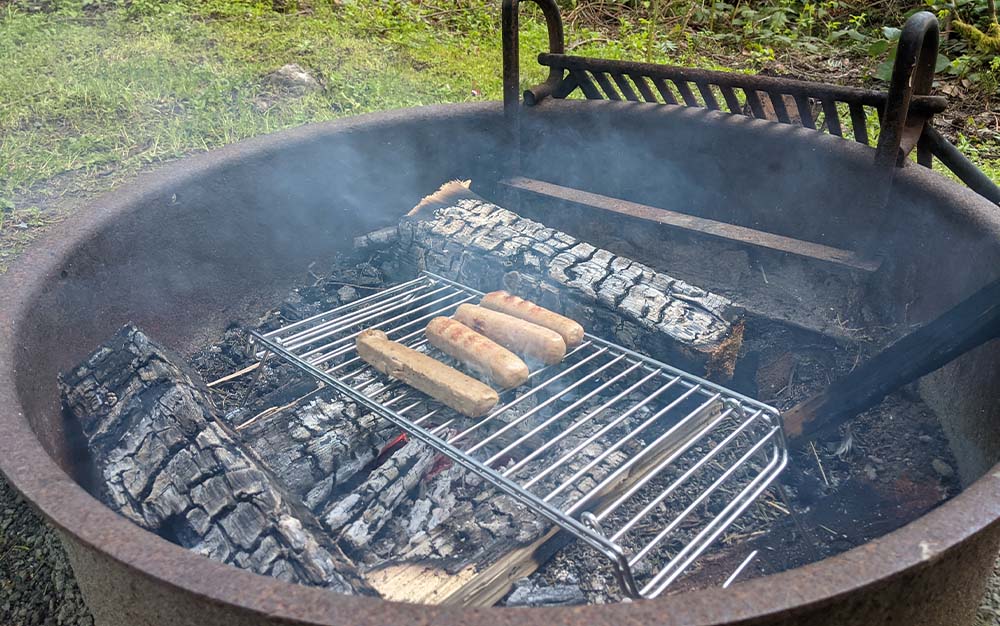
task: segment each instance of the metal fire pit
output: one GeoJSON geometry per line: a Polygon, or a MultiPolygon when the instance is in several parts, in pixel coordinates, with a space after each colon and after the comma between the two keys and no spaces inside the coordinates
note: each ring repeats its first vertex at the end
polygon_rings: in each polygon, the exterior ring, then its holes
{"type": "MultiPolygon", "coordinates": [[[[518,174],[654,207],[664,200],[699,216],[845,250],[865,250],[879,260],[866,275],[866,303],[888,323],[912,325],[928,320],[995,278],[1000,264],[1000,217],[993,202],[914,163],[894,168],[890,194],[874,148],[807,128],[701,108],[645,103],[547,98],[517,112],[517,136],[499,103],[424,107],[299,128],[179,161],[99,199],[50,231],[0,278],[0,471],[60,530],[84,595],[100,624],[401,624],[550,626],[554,624],[865,624],[957,625],[970,622],[1000,541],[1000,348],[988,343],[921,381],[918,391],[938,415],[954,451],[965,491],[897,531],[828,560],[720,589],[707,589],[619,605],[547,609],[469,609],[397,604],[296,586],[211,562],[133,525],[88,494],[85,467],[74,453],[78,432],[61,414],[55,375],[75,364],[129,319],[177,351],[189,351],[236,319],[249,320],[275,303],[311,262],[350,248],[353,236],[390,224],[444,180],[466,176],[497,192],[519,159],[518,174]],[[515,153],[509,139],[521,139],[521,150],[515,153]]],[[[772,285],[799,261],[796,254],[742,249],[726,258],[732,271],[767,263],[772,285]]],[[[763,287],[749,281],[731,284],[720,273],[700,281],[706,288],[722,288],[738,302],[751,302],[763,287]]],[[[619,216],[602,220],[595,244],[630,238],[637,217],[619,216]]],[[[810,321],[812,295],[778,313],[810,321]]],[[[822,286],[835,309],[842,289],[835,280],[822,286]]],[[[581,209],[575,229],[586,229],[599,213],[581,209]]],[[[552,209],[543,217],[556,223],[569,214],[552,209]]]]}

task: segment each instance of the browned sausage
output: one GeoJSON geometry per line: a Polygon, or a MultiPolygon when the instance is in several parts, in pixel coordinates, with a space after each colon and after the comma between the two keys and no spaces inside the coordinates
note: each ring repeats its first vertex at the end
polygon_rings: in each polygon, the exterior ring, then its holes
{"type": "Polygon", "coordinates": [[[384,332],[372,329],[363,331],[357,336],[356,345],[359,356],[381,373],[397,379],[425,393],[460,413],[470,417],[484,416],[499,400],[497,392],[487,385],[429,356],[390,340],[384,332]]]}
{"type": "Polygon", "coordinates": [[[464,363],[473,370],[487,377],[502,388],[510,388],[519,386],[525,383],[530,375],[527,365],[513,353],[490,339],[466,326],[460,322],[446,317],[434,317],[426,327],[426,335],[430,344],[464,363]]]}
{"type": "Polygon", "coordinates": [[[560,362],[566,353],[566,346],[561,336],[554,331],[500,312],[469,304],[461,304],[456,311],[454,318],[474,330],[488,337],[508,349],[530,360],[536,360],[548,365],[560,362]]]}
{"type": "Polygon", "coordinates": [[[563,338],[567,348],[573,348],[581,344],[584,338],[585,331],[581,325],[573,320],[505,291],[495,291],[483,296],[480,305],[489,309],[501,312],[555,331],[563,338]]]}

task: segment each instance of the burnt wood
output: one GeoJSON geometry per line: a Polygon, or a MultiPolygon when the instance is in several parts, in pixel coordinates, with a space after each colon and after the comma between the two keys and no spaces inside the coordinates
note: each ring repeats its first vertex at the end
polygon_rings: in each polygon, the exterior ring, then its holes
{"type": "Polygon", "coordinates": [[[515,177],[500,181],[500,184],[512,189],[582,205],[608,212],[646,220],[698,235],[726,240],[741,244],[785,253],[868,273],[876,271],[881,264],[878,260],[866,258],[855,252],[736,225],[628,201],[525,177],[515,177]]]}
{"type": "Polygon", "coordinates": [[[358,575],[354,564],[324,535],[315,519],[256,458],[246,451],[217,417],[205,387],[172,355],[133,326],[127,325],[77,368],[59,378],[67,412],[80,424],[96,469],[103,483],[100,495],[105,504],[137,524],[207,557],[287,581],[325,587],[342,593],[376,595],[358,575]]]}
{"type": "MultiPolygon", "coordinates": [[[[365,576],[385,599],[458,606],[492,606],[507,594],[517,580],[534,572],[572,540],[547,521],[538,517],[513,499],[481,485],[478,479],[455,465],[428,481],[424,497],[416,500],[411,511],[419,511],[421,515],[410,514],[408,523],[417,535],[393,558],[388,559],[365,576]],[[439,514],[444,508],[451,512],[446,519],[439,514]]],[[[705,411],[673,439],[657,448],[635,467],[610,482],[589,503],[585,509],[597,514],[682,446],[686,440],[717,415],[714,411],[705,411]]],[[[600,482],[633,452],[624,448],[580,478],[578,485],[585,490],[600,482]]],[[[558,456],[587,438],[593,431],[582,429],[555,447],[552,454],[558,456]]],[[[564,497],[574,501],[583,493],[573,486],[564,497]]],[[[591,459],[602,452],[600,446],[593,446],[584,452],[591,459]]],[[[581,457],[570,471],[586,464],[587,458],[581,457]]],[[[557,479],[551,477],[541,487],[554,486],[557,479]]]]}
{"type": "Polygon", "coordinates": [[[340,398],[318,397],[307,402],[279,411],[238,427],[237,432],[244,445],[260,458],[293,494],[302,499],[305,505],[319,517],[336,503],[338,494],[366,476],[368,467],[391,436],[397,432],[392,425],[340,398]]]}
{"type": "Polygon", "coordinates": [[[835,428],[862,412],[876,405],[890,393],[947,364],[956,358],[1000,334],[1000,278],[988,285],[935,319],[903,337],[848,374],[832,383],[825,391],[801,403],[785,413],[783,417],[786,433],[791,441],[804,441],[810,437],[835,428]]]}

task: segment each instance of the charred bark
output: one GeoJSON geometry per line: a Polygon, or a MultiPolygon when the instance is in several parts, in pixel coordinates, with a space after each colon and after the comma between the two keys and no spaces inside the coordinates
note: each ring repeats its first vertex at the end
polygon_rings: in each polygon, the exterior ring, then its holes
{"type": "Polygon", "coordinates": [[[330,588],[339,592],[375,595],[372,589],[357,575],[355,566],[324,535],[314,517],[291,497],[284,486],[221,424],[202,384],[171,355],[129,324],[80,365],[59,380],[67,410],[80,424],[97,470],[104,483],[102,499],[110,507],[141,526],[208,557],[280,579],[330,588]]]}
{"type": "Polygon", "coordinates": [[[449,277],[484,291],[503,288],[573,318],[594,334],[612,337],[624,345],[669,361],[677,361],[701,373],[710,372],[726,379],[735,365],[733,342],[739,343],[739,310],[726,298],[706,291],[627,258],[602,249],[485,201],[458,182],[443,186],[440,191],[426,199],[399,224],[401,258],[415,266],[449,277]]]}
{"type": "Polygon", "coordinates": [[[398,429],[373,415],[359,410],[353,403],[320,397],[303,405],[283,410],[239,428],[237,432],[245,445],[264,461],[272,472],[321,519],[325,510],[330,509],[353,483],[363,478],[369,466],[390,437],[398,433],[398,429]]]}

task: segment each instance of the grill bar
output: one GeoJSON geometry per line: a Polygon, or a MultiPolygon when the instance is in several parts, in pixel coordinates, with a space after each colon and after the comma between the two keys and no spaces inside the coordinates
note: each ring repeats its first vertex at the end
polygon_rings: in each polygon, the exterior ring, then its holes
{"type": "Polygon", "coordinates": [[[418,278],[265,334],[253,333],[261,352],[270,352],[429,445],[609,559],[627,596],[652,598],[666,590],[772,483],[788,461],[778,411],[757,401],[590,334],[560,363],[532,371],[528,385],[501,392],[499,406],[481,420],[467,419],[412,388],[383,376],[359,359],[353,339],[365,328],[378,328],[404,344],[454,365],[454,361],[429,346],[422,330],[431,317],[451,314],[459,304],[480,298],[482,293],[426,271],[418,278]],[[673,506],[666,520],[650,533],[651,512],[665,505],[673,506]],[[633,570],[655,554],[660,559],[656,568],[644,567],[643,581],[637,581],[633,570]]]}

